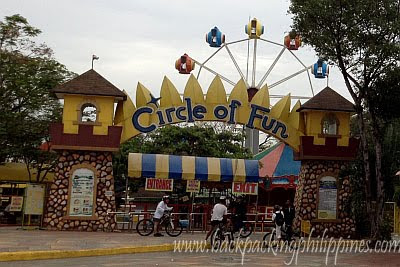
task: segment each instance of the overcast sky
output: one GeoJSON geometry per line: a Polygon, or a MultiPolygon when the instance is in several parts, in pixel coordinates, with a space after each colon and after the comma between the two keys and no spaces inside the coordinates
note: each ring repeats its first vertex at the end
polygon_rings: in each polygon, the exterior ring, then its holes
{"type": "MultiPolygon", "coordinates": [[[[67,66],[70,70],[80,74],[91,68],[91,54],[95,54],[101,58],[95,62],[95,70],[121,89],[125,89],[134,100],[138,80],[158,97],[162,80],[165,74],[176,86],[181,93],[189,76],[180,74],[174,69],[174,62],[185,52],[198,61],[203,61],[215,51],[205,41],[205,34],[216,25],[226,36],[227,42],[247,38],[243,28],[248,21],[249,16],[258,18],[266,28],[262,38],[281,43],[285,34],[290,30],[291,18],[287,12],[290,0],[264,1],[242,1],[229,0],[221,1],[135,0],[128,1],[112,0],[101,1],[75,0],[62,1],[38,0],[0,0],[0,13],[1,21],[5,16],[18,13],[27,18],[30,24],[42,30],[39,40],[45,43],[54,50],[56,59],[67,66]]],[[[291,80],[270,90],[270,94],[286,94],[290,92],[294,95],[311,96],[311,92],[307,74],[304,73],[291,80]]],[[[271,84],[303,68],[290,53],[286,51],[268,78],[266,83],[271,84]]],[[[257,57],[257,82],[262,77],[281,50],[279,46],[259,42],[257,57]]],[[[206,65],[236,82],[240,77],[226,51],[222,50],[206,65]]],[[[333,67],[328,85],[347,98],[351,99],[346,89],[342,78],[338,70],[333,67]]],[[[243,71],[246,74],[247,42],[229,46],[243,71]]],[[[302,47],[299,51],[295,51],[296,55],[308,66],[316,62],[317,57],[311,47],[302,47]]],[[[202,70],[199,80],[205,93],[214,75],[202,70]]],[[[327,80],[311,79],[316,93],[326,86],[327,80]]],[[[227,93],[231,90],[231,86],[226,84],[227,93]]],[[[193,73],[197,74],[198,65],[193,73]]]]}

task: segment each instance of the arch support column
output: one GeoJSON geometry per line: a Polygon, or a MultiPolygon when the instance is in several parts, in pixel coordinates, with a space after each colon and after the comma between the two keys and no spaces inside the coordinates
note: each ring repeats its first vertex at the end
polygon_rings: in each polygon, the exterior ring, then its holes
{"type": "Polygon", "coordinates": [[[345,169],[347,162],[338,160],[301,160],[301,166],[295,198],[296,217],[294,223],[294,228],[300,231],[302,221],[309,221],[313,230],[313,236],[322,236],[325,230],[325,237],[341,237],[345,238],[354,237],[355,233],[355,222],[354,217],[351,213],[350,199],[351,195],[350,177],[341,175],[341,170],[345,169]],[[336,182],[331,178],[324,179],[324,177],[331,177],[336,178],[336,182]]]}

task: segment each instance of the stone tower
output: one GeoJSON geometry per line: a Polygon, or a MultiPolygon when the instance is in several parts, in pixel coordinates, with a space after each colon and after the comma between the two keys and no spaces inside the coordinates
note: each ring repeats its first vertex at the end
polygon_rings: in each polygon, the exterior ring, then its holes
{"type": "Polygon", "coordinates": [[[357,139],[350,137],[350,115],[355,112],[353,104],[327,86],[326,88],[302,105],[297,111],[303,115],[305,123],[305,136],[300,137],[300,150],[295,155],[295,160],[301,160],[301,167],[295,200],[296,215],[295,228],[299,228],[302,220],[309,221],[314,229],[314,235],[321,235],[327,228],[327,235],[347,237],[355,235],[355,224],[354,219],[347,209],[351,192],[349,177],[341,177],[341,170],[345,168],[348,161],[355,159],[359,143],[357,139]]]}
{"type": "Polygon", "coordinates": [[[59,99],[63,99],[64,103],[62,122],[53,124],[50,129],[51,139],[51,148],[58,153],[58,162],[55,169],[55,178],[50,191],[44,222],[48,229],[67,230],[94,231],[115,228],[115,221],[107,216],[107,212],[116,211],[112,162],[112,153],[119,150],[122,126],[114,126],[114,106],[116,102],[126,99],[126,95],[120,90],[92,69],[83,74],[57,87],[53,90],[59,99]]]}

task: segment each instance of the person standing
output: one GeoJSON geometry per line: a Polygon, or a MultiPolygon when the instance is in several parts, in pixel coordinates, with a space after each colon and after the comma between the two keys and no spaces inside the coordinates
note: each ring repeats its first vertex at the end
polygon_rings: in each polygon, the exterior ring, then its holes
{"type": "Polygon", "coordinates": [[[154,232],[154,236],[159,237],[163,236],[159,231],[159,226],[161,219],[164,215],[165,210],[166,211],[170,211],[174,208],[172,207],[168,207],[168,204],[170,200],[168,195],[167,195],[163,197],[162,201],[159,202],[157,206],[156,210],[153,217],[155,233],[154,232]]]}
{"type": "Polygon", "coordinates": [[[293,228],[292,228],[294,217],[295,219],[295,209],[290,200],[287,200],[286,202],[286,206],[284,210],[284,217],[286,229],[286,237],[288,241],[289,242],[290,242],[293,234],[293,228]]]}
{"type": "Polygon", "coordinates": [[[282,238],[281,230],[284,223],[284,214],[281,210],[281,208],[279,205],[275,205],[274,210],[274,212],[272,216],[272,219],[275,224],[276,238],[277,240],[281,240],[282,238]]]}
{"type": "Polygon", "coordinates": [[[232,203],[233,215],[232,220],[234,232],[238,232],[244,225],[244,221],[246,220],[247,206],[244,200],[242,195],[238,195],[240,196],[237,196],[236,201],[232,203]]]}
{"type": "Polygon", "coordinates": [[[209,236],[210,236],[220,223],[222,223],[226,224],[227,220],[227,208],[225,204],[225,197],[223,196],[221,196],[218,203],[214,205],[211,218],[211,226],[212,226],[210,230],[207,234],[206,236],[206,240],[207,240],[209,236]]]}

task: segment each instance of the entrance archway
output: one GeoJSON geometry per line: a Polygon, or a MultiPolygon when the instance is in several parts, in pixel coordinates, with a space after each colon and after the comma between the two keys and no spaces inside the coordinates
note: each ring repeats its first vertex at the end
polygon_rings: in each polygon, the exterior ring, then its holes
{"type": "Polygon", "coordinates": [[[300,114],[297,110],[301,105],[299,100],[290,110],[291,100],[290,94],[282,98],[271,108],[268,88],[265,84],[249,102],[245,81],[239,80],[228,97],[220,78],[216,76],[209,87],[205,97],[202,89],[196,78],[192,74],[188,80],[182,98],[173,84],[166,76],[163,81],[159,98],[155,98],[142,84],[138,83],[136,94],[136,106],[128,96],[127,101],[120,101],[116,109],[115,124],[123,127],[121,143],[142,133],[149,133],[162,126],[183,122],[192,123],[199,121],[221,121],[230,124],[240,124],[252,129],[257,129],[275,137],[290,146],[297,152],[299,151],[300,137],[303,136],[304,123],[300,114]]]}

